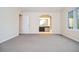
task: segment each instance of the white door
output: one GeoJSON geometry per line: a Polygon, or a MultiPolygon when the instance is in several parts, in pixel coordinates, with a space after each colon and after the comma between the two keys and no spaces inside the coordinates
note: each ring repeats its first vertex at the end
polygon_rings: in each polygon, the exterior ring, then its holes
{"type": "Polygon", "coordinates": [[[19,25],[20,23],[19,28],[20,34],[29,33],[29,16],[23,15],[21,17],[20,15],[19,25]]]}
{"type": "Polygon", "coordinates": [[[29,33],[29,16],[23,15],[23,33],[29,33]]]}

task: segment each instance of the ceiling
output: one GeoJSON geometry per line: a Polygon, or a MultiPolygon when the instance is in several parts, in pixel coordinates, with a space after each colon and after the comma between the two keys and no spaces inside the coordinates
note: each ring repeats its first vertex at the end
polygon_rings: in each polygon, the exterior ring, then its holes
{"type": "Polygon", "coordinates": [[[59,12],[63,10],[65,8],[63,7],[21,7],[21,9],[20,7],[21,11],[34,12],[59,12]]]}

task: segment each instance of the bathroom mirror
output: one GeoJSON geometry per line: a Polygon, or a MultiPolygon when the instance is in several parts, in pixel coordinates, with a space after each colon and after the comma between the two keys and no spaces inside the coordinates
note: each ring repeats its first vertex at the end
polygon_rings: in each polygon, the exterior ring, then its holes
{"type": "Polygon", "coordinates": [[[50,26],[50,16],[48,15],[44,15],[40,16],[40,26],[50,26]]]}

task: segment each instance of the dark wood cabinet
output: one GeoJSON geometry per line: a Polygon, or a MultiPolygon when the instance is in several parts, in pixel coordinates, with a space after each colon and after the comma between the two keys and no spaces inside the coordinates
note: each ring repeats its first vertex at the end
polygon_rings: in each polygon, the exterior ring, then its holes
{"type": "Polygon", "coordinates": [[[42,26],[44,27],[39,27],[39,32],[47,32],[48,31],[49,33],[50,27],[48,26],[42,26]],[[49,30],[46,30],[47,29],[49,30]]]}
{"type": "Polygon", "coordinates": [[[44,32],[45,31],[45,27],[39,27],[39,32],[44,32]]]}

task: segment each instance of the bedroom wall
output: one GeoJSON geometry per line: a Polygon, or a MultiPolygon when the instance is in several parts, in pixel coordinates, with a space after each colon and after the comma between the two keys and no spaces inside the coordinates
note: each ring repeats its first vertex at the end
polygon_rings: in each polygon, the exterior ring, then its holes
{"type": "Polygon", "coordinates": [[[4,7],[0,7],[0,43],[1,43],[16,36],[18,35],[19,31],[19,22],[18,15],[19,17],[18,12],[18,8],[4,7]]]}
{"type": "Polygon", "coordinates": [[[60,12],[23,12],[23,15],[29,16],[30,24],[30,33],[38,33],[39,32],[39,28],[40,16],[46,14],[51,16],[51,20],[52,28],[52,33],[55,34],[61,34],[60,21],[61,23],[60,19],[61,21],[60,17],[61,19],[60,15],[60,12]]]}

